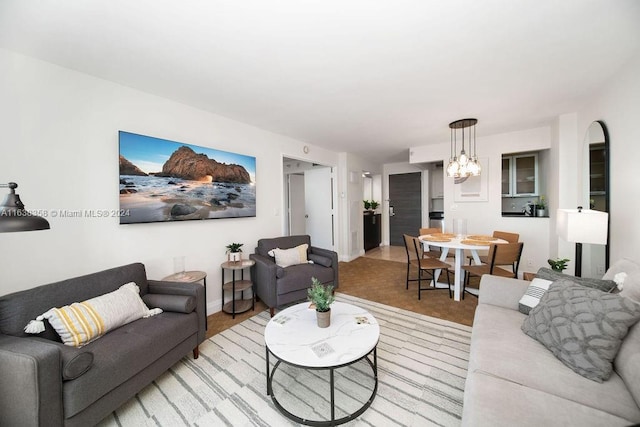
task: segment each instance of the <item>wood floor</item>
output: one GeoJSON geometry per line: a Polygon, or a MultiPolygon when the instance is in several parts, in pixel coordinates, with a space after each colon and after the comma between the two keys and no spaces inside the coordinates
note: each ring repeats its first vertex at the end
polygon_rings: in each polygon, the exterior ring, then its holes
{"type": "MultiPolygon", "coordinates": [[[[404,247],[392,246],[385,246],[368,251],[364,256],[347,263],[341,261],[339,267],[340,285],[337,291],[347,294],[431,316],[440,318],[467,325],[472,325],[477,299],[468,295],[464,300],[457,302],[449,298],[447,290],[437,290],[422,292],[421,300],[418,300],[417,286],[416,282],[409,284],[409,290],[405,290],[406,268],[406,256],[404,247]]],[[[207,337],[212,336],[268,308],[260,301],[256,303],[255,310],[236,315],[234,320],[228,313],[218,312],[208,317],[208,326],[207,337]]]]}

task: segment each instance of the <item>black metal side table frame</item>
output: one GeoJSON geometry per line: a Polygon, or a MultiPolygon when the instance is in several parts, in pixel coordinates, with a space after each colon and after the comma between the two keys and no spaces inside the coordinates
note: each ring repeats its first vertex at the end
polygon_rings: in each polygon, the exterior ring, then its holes
{"type": "Polygon", "coordinates": [[[341,365],[328,367],[310,367],[293,364],[280,359],[274,354],[269,349],[266,345],[266,365],[267,393],[271,398],[274,404],[285,416],[294,421],[302,424],[319,427],[341,425],[358,417],[368,409],[372,403],[377,393],[378,383],[377,358],[377,342],[372,350],[360,358],[341,365]],[[291,366],[303,369],[318,370],[329,370],[330,376],[330,394],[331,420],[324,421],[318,420],[310,420],[302,418],[290,412],[279,403],[273,392],[272,385],[274,375],[281,362],[291,366]],[[362,407],[353,413],[339,419],[335,419],[335,395],[334,370],[354,364],[362,359],[366,360],[372,369],[374,377],[374,386],[371,395],[362,407]],[[270,373],[270,354],[277,360],[270,373]],[[373,362],[368,356],[373,353],[373,362]]]}

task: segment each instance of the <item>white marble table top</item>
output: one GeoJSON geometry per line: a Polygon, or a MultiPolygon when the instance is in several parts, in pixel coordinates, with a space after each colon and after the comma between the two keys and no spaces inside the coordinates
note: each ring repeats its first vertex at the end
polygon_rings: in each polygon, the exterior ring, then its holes
{"type": "Polygon", "coordinates": [[[265,329],[265,342],[269,350],[279,359],[298,366],[314,368],[328,368],[350,363],[368,354],[377,344],[379,337],[380,329],[377,320],[365,310],[356,306],[335,301],[331,306],[331,325],[326,328],[318,328],[315,309],[309,308],[310,302],[305,302],[290,307],[276,314],[268,323],[265,329]]]}

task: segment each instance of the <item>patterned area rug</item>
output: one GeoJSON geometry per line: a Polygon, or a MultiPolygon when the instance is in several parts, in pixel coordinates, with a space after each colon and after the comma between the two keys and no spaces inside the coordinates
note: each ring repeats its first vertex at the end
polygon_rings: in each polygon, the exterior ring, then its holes
{"type": "MultiPolygon", "coordinates": [[[[205,341],[200,347],[200,359],[186,357],[103,421],[99,426],[220,426],[278,426],[295,425],[280,413],[266,394],[264,328],[270,317],[265,311],[205,341]]],[[[349,426],[424,426],[428,425],[459,426],[461,417],[464,385],[467,370],[471,328],[466,326],[338,293],[337,300],[363,307],[376,317],[380,326],[380,340],[378,346],[378,392],[371,406],[358,418],[345,424],[349,426]]],[[[310,371],[287,367],[281,363],[273,386],[280,403],[292,412],[314,419],[325,419],[328,414],[328,374],[324,371],[310,371]]],[[[372,382],[371,369],[366,362],[361,361],[336,373],[336,395],[337,411],[350,412],[349,404],[358,407],[362,395],[366,402],[372,382]]]]}

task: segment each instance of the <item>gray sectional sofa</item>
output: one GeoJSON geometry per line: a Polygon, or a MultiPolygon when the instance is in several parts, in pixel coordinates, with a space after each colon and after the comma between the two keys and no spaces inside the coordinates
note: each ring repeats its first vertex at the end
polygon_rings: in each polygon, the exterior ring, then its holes
{"type": "Polygon", "coordinates": [[[198,284],[167,282],[148,280],[143,264],[136,263],[46,285],[0,297],[0,426],[85,426],[94,425],[133,396],[179,360],[192,351],[196,358],[198,345],[205,339],[206,313],[203,287],[198,284]],[[23,329],[31,320],[53,307],[59,307],[82,301],[111,292],[128,282],[135,282],[140,290],[140,295],[148,305],[162,308],[165,312],[152,317],[139,319],[118,328],[80,348],[65,346],[47,322],[45,331],[35,336],[25,334],[23,329]]]}
{"type": "MultiPolygon", "coordinates": [[[[614,361],[614,372],[609,379],[601,383],[583,377],[566,366],[545,347],[522,331],[521,327],[526,316],[518,310],[518,302],[531,282],[486,275],[481,280],[479,299],[473,326],[468,374],[465,387],[462,426],[627,426],[640,423],[640,322],[630,328],[614,361]]],[[[637,264],[630,269],[638,269],[637,264]]]]}

